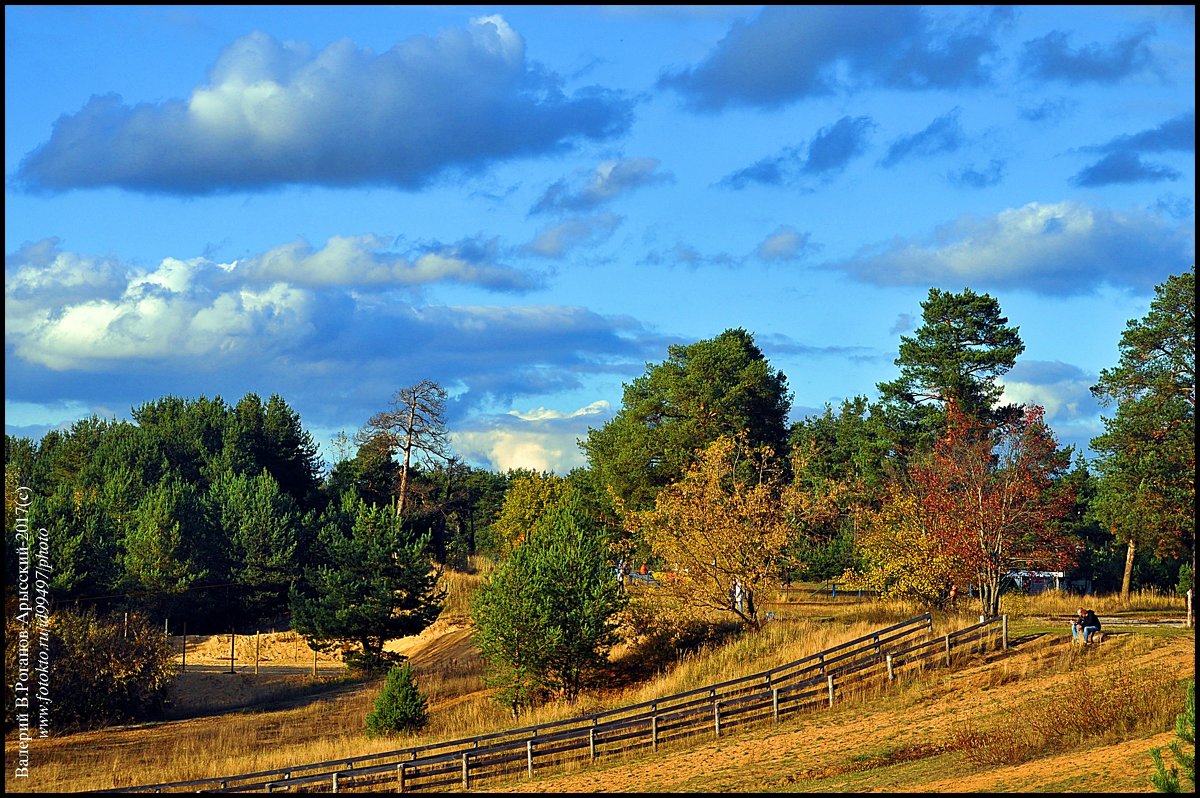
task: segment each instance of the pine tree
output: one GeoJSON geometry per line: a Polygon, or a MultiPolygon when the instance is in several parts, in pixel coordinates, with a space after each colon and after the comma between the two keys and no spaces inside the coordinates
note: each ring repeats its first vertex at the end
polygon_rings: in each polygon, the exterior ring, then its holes
{"type": "Polygon", "coordinates": [[[423,729],[428,722],[427,701],[417,688],[412,665],[406,662],[402,665],[394,666],[389,670],[383,687],[376,699],[373,711],[366,716],[367,737],[386,736],[403,732],[414,732],[423,729]]]}
{"type": "Polygon", "coordinates": [[[1191,792],[1195,790],[1195,680],[1188,681],[1187,698],[1184,711],[1176,717],[1176,732],[1178,739],[1168,746],[1178,766],[1173,765],[1168,768],[1164,762],[1161,748],[1151,749],[1150,754],[1156,770],[1150,781],[1159,792],[1172,793],[1181,792],[1180,774],[1191,783],[1191,792]],[[1183,751],[1181,743],[1188,743],[1191,747],[1191,753],[1183,751]]]}
{"type": "Polygon", "coordinates": [[[578,496],[571,495],[548,509],[521,542],[476,593],[472,610],[475,627],[475,641],[488,664],[487,683],[497,689],[497,699],[511,707],[515,716],[538,698],[553,694],[572,701],[595,673],[616,638],[614,616],[624,606],[625,596],[612,574],[604,533],[585,511],[578,496]]]}
{"type": "Polygon", "coordinates": [[[355,643],[359,650],[346,653],[348,666],[372,672],[395,662],[395,655],[384,651],[386,641],[417,634],[436,620],[446,593],[438,584],[441,571],[434,566],[429,551],[429,535],[412,535],[390,508],[369,506],[352,494],[346,494],[340,507],[327,514],[317,542],[320,564],[306,570],[304,579],[291,590],[293,625],[316,650],[331,650],[355,643]]]}

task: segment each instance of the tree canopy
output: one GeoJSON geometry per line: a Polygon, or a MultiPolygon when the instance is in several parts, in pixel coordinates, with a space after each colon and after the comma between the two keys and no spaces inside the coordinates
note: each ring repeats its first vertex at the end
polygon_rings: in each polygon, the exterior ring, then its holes
{"type": "Polygon", "coordinates": [[[1120,359],[1116,366],[1101,371],[1100,379],[1090,390],[1106,406],[1116,402],[1116,415],[1103,418],[1105,432],[1091,440],[1100,483],[1093,513],[1128,549],[1121,590],[1126,596],[1130,590],[1133,564],[1138,547],[1148,547],[1162,554],[1175,554],[1191,549],[1192,573],[1195,568],[1194,512],[1195,502],[1195,292],[1194,265],[1189,272],[1172,276],[1155,288],[1156,295],[1145,317],[1129,321],[1119,343],[1120,359]]]}
{"type": "Polygon", "coordinates": [[[945,420],[945,405],[953,400],[962,412],[987,423],[995,422],[1014,412],[1013,408],[1000,408],[996,406],[1004,388],[996,380],[1011,369],[1024,349],[1017,326],[1009,326],[996,298],[966,288],[957,294],[931,287],[927,299],[921,303],[923,323],[912,336],[902,336],[896,363],[901,372],[895,380],[879,383],[880,402],[891,411],[891,422],[902,449],[909,451],[925,447],[938,435],[945,420]]]}
{"type": "Polygon", "coordinates": [[[543,696],[557,695],[570,700],[595,676],[617,638],[615,617],[627,600],[612,573],[604,531],[595,524],[581,501],[568,492],[553,501],[475,594],[472,611],[476,643],[488,664],[486,682],[497,689],[497,699],[511,707],[515,716],[543,696]]]}
{"type": "Polygon", "coordinates": [[[760,624],[752,600],[739,608],[729,599],[738,581],[750,597],[780,572],[780,558],[790,534],[783,503],[784,482],[779,461],[769,447],[752,446],[744,436],[721,436],[702,451],[699,458],[681,479],[659,492],[653,510],[627,512],[627,524],[647,541],[655,557],[673,576],[663,589],[675,593],[687,607],[732,612],[748,625],[760,624]]]}
{"type": "Polygon", "coordinates": [[[307,569],[303,581],[294,586],[291,595],[292,624],[315,649],[330,650],[356,643],[359,648],[346,661],[367,670],[383,670],[395,662],[383,652],[387,641],[417,634],[438,618],[445,592],[438,584],[440,572],[434,565],[429,549],[428,535],[410,536],[390,507],[371,506],[349,493],[338,510],[327,514],[317,539],[319,564],[307,569]]]}
{"type": "Polygon", "coordinates": [[[784,373],[771,367],[749,332],[741,328],[726,330],[717,337],[688,345],[670,345],[666,361],[649,366],[645,374],[624,387],[622,406],[613,419],[599,429],[591,429],[581,445],[601,481],[632,509],[650,508],[658,491],[681,477],[701,449],[723,435],[745,434],[751,445],[768,445],[778,452],[786,450],[791,396],[784,373]]]}

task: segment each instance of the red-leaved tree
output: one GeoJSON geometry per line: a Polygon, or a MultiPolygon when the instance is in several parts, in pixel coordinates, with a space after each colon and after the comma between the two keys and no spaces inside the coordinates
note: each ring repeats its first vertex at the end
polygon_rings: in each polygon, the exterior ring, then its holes
{"type": "Polygon", "coordinates": [[[1059,478],[1069,468],[1069,451],[1060,450],[1053,432],[1044,423],[1044,409],[1035,405],[1025,405],[1021,415],[992,429],[967,416],[952,401],[949,405],[946,431],[927,460],[910,470],[933,534],[959,562],[963,578],[979,586],[981,613],[988,618],[998,616],[1002,580],[1010,571],[1026,569],[1062,570],[1072,563],[1077,553],[1073,538],[1063,533],[1055,521],[1064,517],[1073,503],[1073,491],[1059,478]]]}

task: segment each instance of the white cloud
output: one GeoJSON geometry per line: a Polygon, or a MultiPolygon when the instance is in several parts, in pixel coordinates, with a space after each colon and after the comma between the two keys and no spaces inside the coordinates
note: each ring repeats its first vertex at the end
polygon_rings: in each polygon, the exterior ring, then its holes
{"type": "Polygon", "coordinates": [[[552,472],[564,475],[574,468],[586,466],[586,459],[577,442],[586,436],[588,428],[601,426],[610,414],[610,403],[599,400],[572,411],[562,411],[540,406],[529,411],[510,410],[505,415],[476,418],[472,423],[474,428],[457,430],[452,436],[455,449],[469,459],[488,464],[490,468],[502,471],[518,468],[552,472]]]}
{"type": "Polygon", "coordinates": [[[1003,392],[999,402],[1007,404],[1030,404],[1042,407],[1045,411],[1045,421],[1055,430],[1061,445],[1073,444],[1079,452],[1086,451],[1091,439],[1103,431],[1100,406],[1090,392],[1090,387],[1097,378],[1068,363],[1026,360],[1018,362],[1002,381],[1003,392]]]}
{"type": "Polygon", "coordinates": [[[300,183],[336,186],[387,185],[418,189],[449,170],[475,171],[499,160],[561,150],[580,139],[604,140],[625,131],[632,121],[632,101],[602,90],[588,90],[576,98],[564,96],[557,76],[525,61],[524,41],[500,16],[491,15],[431,37],[413,36],[379,55],[341,39],[320,51],[256,31],[235,41],[219,57],[205,84],[195,87],[188,98],[127,106],[119,95],[94,96],[80,111],[58,118],[49,140],[26,156],[18,169],[18,181],[34,191],[115,185],[137,191],[196,194],[300,183]]]}
{"type": "Polygon", "coordinates": [[[606,413],[610,408],[609,402],[602,400],[596,400],[583,408],[567,413],[543,407],[524,412],[512,410],[508,413],[524,421],[543,421],[571,419],[587,416],[592,416],[606,413]]]}
{"type": "Polygon", "coordinates": [[[237,270],[245,279],[260,282],[286,281],[292,284],[307,287],[351,286],[362,288],[414,287],[436,283],[459,283],[502,291],[524,291],[538,284],[535,278],[519,270],[496,264],[494,245],[479,245],[469,242],[433,248],[410,258],[387,250],[387,241],[379,235],[332,236],[323,248],[315,249],[305,241],[299,240],[276,247],[260,255],[239,260],[237,270]]]}
{"type": "Polygon", "coordinates": [[[918,242],[898,241],[864,249],[852,259],[826,264],[830,268],[846,271],[863,281],[879,285],[956,285],[1008,287],[1055,295],[1087,294],[1105,282],[1148,292],[1165,273],[1178,273],[1194,260],[1194,232],[1188,227],[1171,227],[1159,218],[1140,211],[1121,212],[1094,208],[1071,202],[1048,204],[1034,202],[984,218],[962,217],[935,230],[926,240],[918,242]]]}
{"type": "Polygon", "coordinates": [[[805,255],[810,249],[810,236],[806,233],[801,233],[789,225],[782,225],[759,244],[756,255],[761,259],[771,261],[784,261],[797,259],[805,255]]]}

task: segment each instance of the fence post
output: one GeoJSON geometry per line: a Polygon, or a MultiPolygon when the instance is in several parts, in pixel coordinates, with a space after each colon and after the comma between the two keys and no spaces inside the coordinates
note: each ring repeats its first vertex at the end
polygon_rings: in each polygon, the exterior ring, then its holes
{"type": "Polygon", "coordinates": [[[229,673],[231,674],[235,673],[234,663],[235,659],[235,644],[236,632],[231,631],[230,663],[230,669],[229,673]]]}
{"type": "Polygon", "coordinates": [[[339,790],[339,783],[338,772],[333,772],[331,778],[331,791],[336,794],[339,790]]]}
{"type": "Polygon", "coordinates": [[[1007,650],[1008,646],[1008,615],[1002,615],[1002,650],[1007,650]]]}
{"type": "Polygon", "coordinates": [[[397,764],[397,791],[401,793],[405,792],[406,786],[406,772],[407,768],[404,763],[397,764]]]}
{"type": "Polygon", "coordinates": [[[945,636],[945,652],[946,664],[948,668],[951,663],[951,634],[947,633],[945,636]]]}
{"type": "Polygon", "coordinates": [[[720,725],[720,706],[719,701],[714,701],[713,707],[714,719],[714,729],[716,737],[720,737],[721,732],[720,725]]]}
{"type": "Polygon", "coordinates": [[[469,768],[468,761],[469,753],[465,750],[462,754],[462,763],[461,767],[462,771],[462,786],[464,790],[469,789],[469,768]]]}
{"type": "Polygon", "coordinates": [[[527,742],[527,774],[530,779],[532,779],[534,774],[533,751],[533,740],[529,739],[527,742]]]}
{"type": "Polygon", "coordinates": [[[889,681],[894,681],[893,655],[889,654],[886,657],[886,667],[889,681]]]}
{"type": "Polygon", "coordinates": [[[657,731],[658,721],[656,706],[652,709],[653,713],[651,719],[652,752],[653,751],[657,752],[658,744],[658,735],[657,731]]]}
{"type": "Polygon", "coordinates": [[[779,720],[779,688],[772,688],[773,721],[774,723],[778,724],[779,720]]]}
{"type": "Polygon", "coordinates": [[[589,730],[589,754],[592,761],[596,760],[596,720],[594,717],[592,726],[589,730]]]}
{"type": "Polygon", "coordinates": [[[832,673],[827,676],[828,702],[829,707],[832,707],[834,703],[834,679],[832,673]]]}
{"type": "Polygon", "coordinates": [[[261,641],[261,630],[256,631],[256,643],[255,650],[256,654],[255,659],[255,674],[259,676],[261,641]]]}

